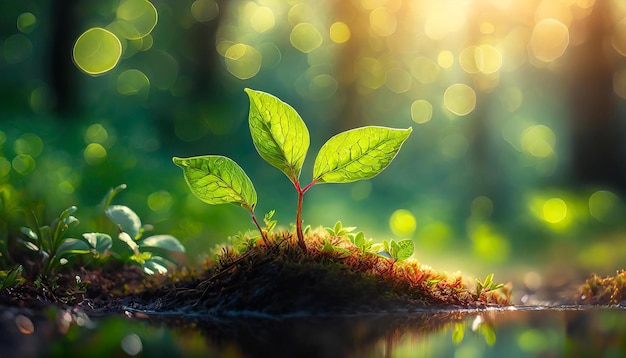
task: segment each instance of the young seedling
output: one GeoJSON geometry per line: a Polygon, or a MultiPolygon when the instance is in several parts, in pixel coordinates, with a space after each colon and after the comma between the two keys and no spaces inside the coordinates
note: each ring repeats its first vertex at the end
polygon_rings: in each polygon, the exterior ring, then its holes
{"type": "Polygon", "coordinates": [[[487,275],[484,281],[479,280],[481,279],[476,279],[476,292],[475,297],[480,297],[480,296],[483,292],[494,291],[504,287],[504,284],[496,284],[493,280],[494,274],[492,273],[488,275],[487,275]]]}
{"type": "MultiPolygon", "coordinates": [[[[310,144],[309,132],[303,120],[293,108],[276,97],[266,93],[245,88],[250,100],[249,125],[254,145],[260,156],[270,164],[283,172],[293,184],[298,194],[296,217],[296,232],[300,249],[306,250],[302,225],[302,206],[304,194],[316,183],[347,183],[372,178],[384,170],[394,158],[412,131],[412,128],[400,129],[372,126],[362,127],[337,134],[328,140],[321,148],[314,162],[312,181],[304,187],[298,179],[310,144]]],[[[261,228],[254,214],[257,198],[256,192],[252,183],[241,167],[229,158],[215,155],[207,155],[187,158],[174,157],[173,162],[183,169],[185,179],[193,194],[206,203],[211,204],[231,203],[242,207],[250,212],[254,223],[267,244],[267,236],[261,228]]]]}

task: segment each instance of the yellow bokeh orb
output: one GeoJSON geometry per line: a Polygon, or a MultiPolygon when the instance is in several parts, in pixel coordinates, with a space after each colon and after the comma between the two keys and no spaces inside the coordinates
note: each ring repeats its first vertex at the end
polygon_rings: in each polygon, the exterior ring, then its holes
{"type": "Polygon", "coordinates": [[[476,106],[476,95],[474,90],[467,85],[459,83],[449,86],[444,93],[444,105],[446,109],[458,116],[464,116],[472,112],[476,106]]]}
{"type": "Polygon", "coordinates": [[[411,236],[415,232],[417,225],[416,220],[413,214],[409,211],[405,209],[398,209],[392,213],[389,221],[389,225],[391,230],[396,237],[407,238],[411,236]]]}

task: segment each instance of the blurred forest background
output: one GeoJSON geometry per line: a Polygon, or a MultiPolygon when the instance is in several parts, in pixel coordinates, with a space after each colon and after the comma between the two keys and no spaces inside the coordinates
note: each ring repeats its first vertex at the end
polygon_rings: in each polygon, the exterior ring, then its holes
{"type": "Polygon", "coordinates": [[[239,163],[255,184],[259,197],[257,216],[276,208],[279,225],[288,228],[295,219],[296,194],[286,177],[261,159],[252,145],[247,123],[248,101],[245,86],[274,94],[298,110],[311,132],[311,146],[301,180],[308,184],[316,152],[331,135],[366,124],[415,129],[390,168],[369,182],[317,185],[304,197],[304,224],[332,226],[338,219],[378,240],[411,237],[416,243],[416,259],[442,269],[465,269],[478,274],[481,266],[491,270],[513,264],[531,267],[538,264],[609,274],[626,263],[626,144],[626,2],[619,0],[317,0],[151,0],[41,1],[25,0],[0,2],[0,233],[4,238],[25,221],[23,209],[34,210],[45,223],[71,204],[79,206],[80,232],[89,231],[91,213],[107,190],[124,182],[129,186],[114,202],[130,206],[159,233],[175,234],[188,248],[190,263],[232,234],[254,228],[247,212],[233,206],[208,206],[192,196],[171,157],[211,154],[227,155],[239,163]]]}

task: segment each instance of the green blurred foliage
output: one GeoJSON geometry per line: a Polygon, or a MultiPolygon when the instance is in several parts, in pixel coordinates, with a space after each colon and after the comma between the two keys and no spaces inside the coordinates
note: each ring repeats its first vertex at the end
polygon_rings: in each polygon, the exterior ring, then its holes
{"type": "MultiPolygon", "coordinates": [[[[259,213],[276,209],[278,224],[289,229],[296,200],[288,180],[260,161],[250,141],[246,120],[248,107],[244,86],[270,92],[292,105],[309,125],[314,152],[334,133],[359,126],[375,124],[404,128],[413,125],[414,133],[389,169],[369,183],[316,186],[305,202],[305,224],[328,226],[340,219],[380,239],[399,237],[414,239],[418,261],[455,256],[494,267],[515,260],[537,263],[555,257],[584,269],[613,270],[626,260],[623,194],[626,188],[623,135],[626,91],[624,29],[626,11],[619,1],[526,1],[522,3],[485,0],[467,1],[321,1],[315,4],[296,0],[218,1],[211,0],[151,1],[140,0],[46,3],[27,1],[0,3],[0,152],[1,234],[5,239],[25,216],[19,209],[36,211],[46,221],[70,204],[89,214],[107,189],[126,182],[129,189],[118,198],[161,231],[182,239],[192,256],[205,252],[228,236],[253,227],[246,213],[229,206],[207,207],[189,193],[170,157],[226,153],[240,164],[259,188],[259,213]],[[72,49],[82,33],[100,26],[118,37],[123,50],[114,68],[97,76],[85,73],[72,49]],[[598,43],[610,44],[602,52],[593,46],[598,43]],[[608,23],[600,32],[595,23],[608,23]]],[[[87,231],[92,223],[83,220],[80,231],[87,231]]],[[[301,175],[310,178],[309,164],[301,175]]]]}

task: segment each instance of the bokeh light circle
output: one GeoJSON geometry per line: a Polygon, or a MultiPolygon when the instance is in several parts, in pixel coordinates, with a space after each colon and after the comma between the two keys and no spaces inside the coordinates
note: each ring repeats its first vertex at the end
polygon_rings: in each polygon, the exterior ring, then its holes
{"type": "Polygon", "coordinates": [[[17,19],[17,27],[20,32],[27,34],[31,33],[33,31],[35,26],[37,22],[35,15],[29,12],[27,12],[19,15],[17,19]]]}
{"type": "Polygon", "coordinates": [[[414,122],[420,124],[426,123],[430,120],[432,116],[433,108],[431,103],[425,100],[417,100],[412,103],[411,108],[411,117],[414,122]]]}
{"type": "Polygon", "coordinates": [[[158,14],[156,9],[152,3],[146,0],[122,0],[119,5],[116,12],[116,20],[110,26],[116,33],[125,38],[130,40],[139,39],[149,34],[154,28],[158,21],[158,14]]]}
{"type": "Polygon", "coordinates": [[[122,53],[122,47],[119,38],[109,31],[102,28],[91,28],[83,33],[77,40],[73,49],[73,58],[76,65],[83,71],[91,75],[98,75],[109,71],[117,65],[122,53]]]}
{"type": "Polygon", "coordinates": [[[215,0],[195,0],[191,6],[191,12],[192,16],[196,21],[201,22],[207,22],[215,18],[219,15],[219,7],[215,0]]]}
{"type": "Polygon", "coordinates": [[[105,160],[107,156],[107,152],[105,148],[101,144],[97,143],[89,143],[85,149],[83,155],[85,160],[87,164],[92,165],[96,165],[101,163],[105,160]]]}
{"type": "Polygon", "coordinates": [[[474,90],[467,85],[458,83],[460,84],[453,84],[446,89],[444,93],[444,105],[446,109],[458,116],[464,116],[472,112],[476,106],[476,95],[474,90]]]}
{"type": "Polygon", "coordinates": [[[415,231],[417,226],[416,220],[413,214],[409,211],[405,209],[399,209],[393,212],[389,220],[389,225],[391,230],[396,237],[405,238],[411,237],[415,231]]]}
{"type": "Polygon", "coordinates": [[[551,62],[562,56],[569,44],[569,30],[564,24],[557,20],[552,18],[542,20],[536,24],[531,35],[530,44],[532,52],[536,58],[544,62],[551,62]]]}
{"type": "Polygon", "coordinates": [[[339,44],[347,42],[350,39],[351,35],[350,29],[346,23],[342,22],[336,22],[331,25],[329,32],[330,37],[332,41],[339,44]]]}
{"type": "Polygon", "coordinates": [[[543,217],[546,222],[554,224],[558,223],[562,221],[566,218],[568,209],[567,205],[565,201],[559,198],[552,198],[545,201],[543,205],[543,217]]]}
{"type": "Polygon", "coordinates": [[[148,92],[150,87],[150,82],[148,78],[144,73],[139,70],[135,69],[130,69],[123,72],[118,76],[117,83],[117,90],[119,94],[130,96],[148,92]]]}
{"type": "Polygon", "coordinates": [[[593,193],[589,198],[588,204],[589,208],[590,215],[597,220],[605,223],[612,213],[614,213],[617,206],[619,202],[619,197],[613,193],[609,191],[604,190],[600,190],[593,193]]]}
{"type": "Polygon", "coordinates": [[[322,45],[323,39],[321,35],[314,25],[310,23],[298,23],[292,30],[290,36],[290,41],[293,47],[304,53],[309,53],[317,48],[322,45]]]}
{"type": "Polygon", "coordinates": [[[254,77],[260,70],[262,62],[262,54],[254,48],[245,44],[239,43],[233,45],[226,50],[225,55],[225,62],[227,70],[234,76],[240,79],[248,79],[254,77]]]}

